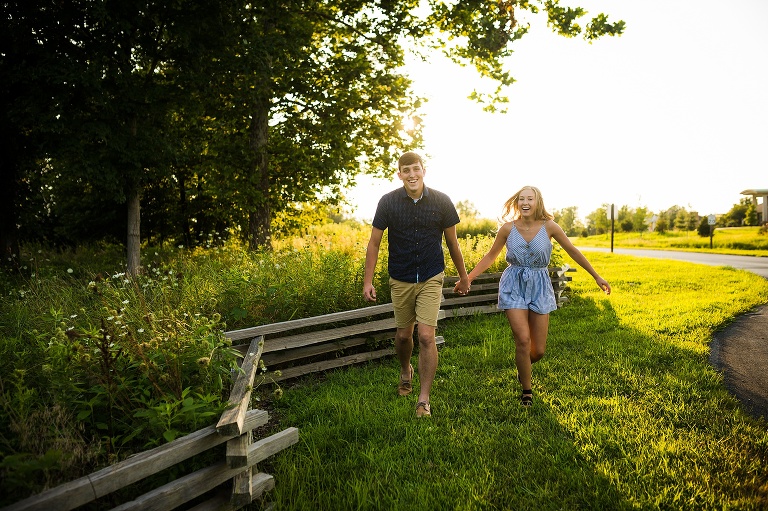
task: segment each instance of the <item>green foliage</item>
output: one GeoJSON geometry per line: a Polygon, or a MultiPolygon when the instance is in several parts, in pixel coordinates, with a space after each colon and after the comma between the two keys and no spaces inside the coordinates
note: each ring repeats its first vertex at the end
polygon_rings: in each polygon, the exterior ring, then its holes
{"type": "Polygon", "coordinates": [[[577,216],[578,207],[573,206],[572,207],[568,207],[561,210],[557,210],[553,213],[555,222],[563,229],[567,236],[575,236],[583,230],[584,226],[578,221],[577,216]]]}
{"type": "Polygon", "coordinates": [[[587,14],[583,8],[563,8],[554,0],[539,3],[466,1],[448,3],[435,1],[223,2],[212,0],[181,0],[174,2],[125,0],[114,6],[75,0],[68,2],[9,2],[0,49],[2,80],[0,122],[7,150],[2,153],[0,243],[18,257],[19,240],[71,247],[84,242],[124,242],[127,224],[128,271],[132,276],[139,268],[139,244],[205,246],[210,232],[226,240],[230,235],[249,240],[252,246],[267,248],[275,237],[301,225],[306,204],[321,202],[332,208],[342,203],[343,193],[360,173],[388,174],[402,149],[421,145],[423,125],[418,120],[423,99],[415,95],[402,68],[406,53],[439,48],[460,64],[471,65],[496,88],[490,94],[474,91],[470,94],[492,111],[509,103],[500,91],[514,81],[505,63],[514,43],[529,31],[517,21],[518,14],[544,12],[552,31],[568,36],[583,34],[587,40],[622,34],[624,23],[610,23],[604,13],[594,16],[584,29],[576,22],[587,14]]]}
{"type": "Polygon", "coordinates": [[[704,237],[709,237],[712,232],[713,226],[709,226],[709,222],[707,217],[702,217],[697,228],[697,232],[699,236],[704,237]]]}
{"type": "Polygon", "coordinates": [[[739,227],[743,225],[750,205],[752,203],[751,198],[741,198],[738,204],[734,204],[730,210],[718,220],[718,224],[725,227],[739,227]]]}
{"type": "Polygon", "coordinates": [[[497,222],[489,219],[477,218],[465,220],[462,216],[461,222],[456,227],[458,239],[468,236],[474,237],[479,236],[495,236],[498,229],[497,222]]]}
{"type": "Polygon", "coordinates": [[[475,205],[471,201],[465,200],[463,201],[459,201],[455,206],[458,213],[462,221],[469,220],[475,220],[480,215],[475,205]]]}

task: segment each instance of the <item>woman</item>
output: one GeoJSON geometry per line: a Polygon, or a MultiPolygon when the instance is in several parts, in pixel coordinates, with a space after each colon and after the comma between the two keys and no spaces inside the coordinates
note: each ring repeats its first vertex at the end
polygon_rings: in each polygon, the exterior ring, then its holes
{"type": "Polygon", "coordinates": [[[518,379],[522,386],[521,404],[528,408],[533,402],[531,383],[532,364],[544,357],[549,323],[549,313],[558,309],[548,270],[552,249],[551,238],[555,239],[571,258],[591,275],[602,290],[608,295],[612,291],[609,283],[598,274],[586,258],[571,242],[560,226],[554,222],[554,216],[547,212],[539,189],[532,186],[525,186],[504,203],[501,218],[503,222],[489,251],[468,275],[469,286],[458,281],[453,291],[466,295],[473,280],[493,264],[504,246],[507,250],[506,260],[509,264],[501,276],[499,284],[498,308],[505,311],[515,340],[515,360],[518,373],[518,379]]]}

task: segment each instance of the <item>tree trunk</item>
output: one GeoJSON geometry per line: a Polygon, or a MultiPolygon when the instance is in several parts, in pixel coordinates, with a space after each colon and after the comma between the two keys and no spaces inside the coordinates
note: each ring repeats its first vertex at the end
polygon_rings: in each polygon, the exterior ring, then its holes
{"type": "Polygon", "coordinates": [[[268,138],[269,103],[267,99],[260,98],[255,104],[250,131],[250,149],[254,155],[251,172],[254,177],[253,184],[255,188],[253,196],[260,197],[253,206],[252,210],[249,214],[249,248],[254,251],[260,248],[271,249],[271,210],[269,202],[269,163],[267,146],[268,138]]]}
{"type": "Polygon", "coordinates": [[[140,260],[140,192],[137,190],[128,197],[127,206],[127,238],[126,242],[127,256],[127,271],[128,275],[135,277],[141,269],[140,260]]]}

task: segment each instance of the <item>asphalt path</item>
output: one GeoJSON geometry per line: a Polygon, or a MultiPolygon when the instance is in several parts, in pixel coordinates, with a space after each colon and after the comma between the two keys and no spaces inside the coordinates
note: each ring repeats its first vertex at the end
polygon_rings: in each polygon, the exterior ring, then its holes
{"type": "MultiPolygon", "coordinates": [[[[768,420],[768,304],[764,304],[756,309],[743,314],[722,329],[715,332],[710,345],[710,363],[723,374],[725,386],[735,397],[741,401],[750,414],[768,420]]],[[[768,279],[768,257],[737,256],[706,253],[618,248],[614,247],[614,254],[687,261],[693,263],[730,267],[750,271],[768,279]]],[[[595,251],[610,252],[610,248],[578,247],[583,252],[595,251]]]]}
{"type": "MultiPolygon", "coordinates": [[[[727,266],[750,271],[768,279],[768,257],[759,257],[732,255],[727,255],[710,253],[641,249],[614,248],[614,254],[678,260],[695,263],[719,266],[727,266]]],[[[610,248],[584,247],[580,247],[576,246],[583,252],[591,251],[610,252],[610,248]]]]}

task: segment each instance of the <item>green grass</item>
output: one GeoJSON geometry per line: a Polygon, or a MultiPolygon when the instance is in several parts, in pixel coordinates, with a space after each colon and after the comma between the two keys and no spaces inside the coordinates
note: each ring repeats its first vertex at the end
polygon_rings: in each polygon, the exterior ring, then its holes
{"type": "MultiPolygon", "coordinates": [[[[748,255],[762,257],[768,257],[768,233],[758,227],[734,227],[732,228],[715,228],[712,239],[712,248],[710,248],[710,237],[700,237],[695,231],[669,231],[663,234],[652,232],[636,233],[614,232],[614,247],[691,251],[736,255],[748,255]]],[[[608,233],[586,237],[572,238],[573,243],[579,247],[610,247],[612,236],[608,233]]]]}
{"type": "Polygon", "coordinates": [[[275,476],[276,486],[269,498],[282,509],[459,509],[463,510],[508,509],[554,510],[569,509],[765,509],[768,505],[768,435],[765,421],[751,418],[724,388],[722,378],[708,363],[708,347],[713,331],[766,299],[768,281],[742,271],[603,254],[590,254],[591,261],[614,286],[614,293],[606,298],[583,271],[575,273],[572,302],[552,314],[547,357],[534,366],[535,405],[529,411],[520,407],[510,328],[501,314],[446,321],[438,330],[446,338],[433,391],[433,418],[417,420],[414,416],[415,396],[397,398],[397,363],[393,360],[328,373],[325,378],[310,378],[290,388],[276,405],[281,427],[299,427],[301,442],[279,455],[265,469],[275,476]]]}
{"type": "MultiPolygon", "coordinates": [[[[276,431],[292,425],[300,428],[300,443],[258,466],[275,476],[276,487],[267,497],[284,509],[764,509],[768,507],[768,442],[766,421],[751,418],[725,389],[720,375],[708,364],[709,342],[714,331],[767,299],[767,280],[733,269],[590,252],[589,259],[615,290],[607,298],[582,269],[573,274],[571,302],[552,314],[548,355],[534,367],[535,404],[531,410],[521,409],[509,327],[501,314],[444,321],[438,330],[445,338],[432,400],[434,417],[422,421],[414,418],[415,396],[396,398],[397,364],[391,359],[282,383],[283,398],[275,401],[267,384],[254,392],[273,417],[269,427],[276,431]]],[[[129,282],[121,272],[122,251],[107,246],[57,253],[26,249],[20,272],[0,276],[0,506],[77,477],[210,422],[228,388],[229,363],[222,331],[362,306],[361,277],[367,231],[329,228],[311,230],[305,239],[282,240],[273,253],[250,253],[236,245],[193,251],[144,249],[145,275],[129,282]]],[[[490,236],[460,237],[467,267],[475,264],[493,241],[490,236]]],[[[386,257],[381,254],[376,279],[381,300],[386,300],[386,257]]],[[[559,251],[555,257],[576,267],[559,251]]]]}

